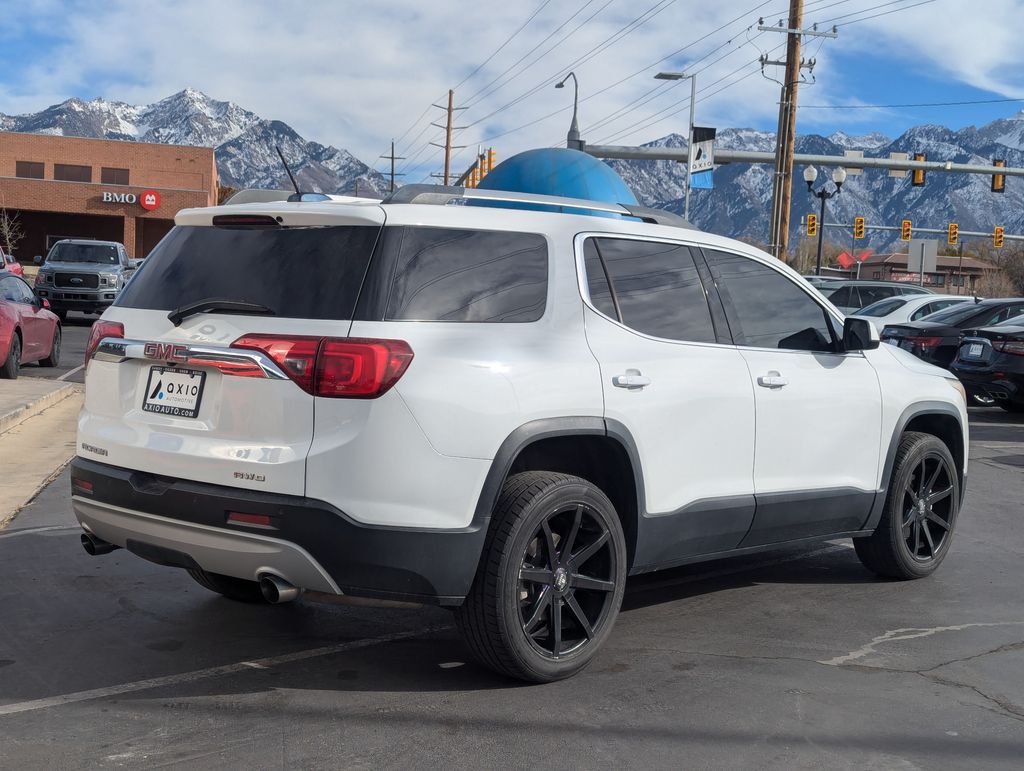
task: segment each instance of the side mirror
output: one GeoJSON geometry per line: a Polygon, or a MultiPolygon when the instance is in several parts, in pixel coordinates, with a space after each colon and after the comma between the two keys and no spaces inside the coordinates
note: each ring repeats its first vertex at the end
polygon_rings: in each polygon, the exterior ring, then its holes
{"type": "Polygon", "coordinates": [[[143,263],[143,258],[137,259],[128,259],[128,267],[131,269],[137,269],[143,263]]]}
{"type": "Polygon", "coordinates": [[[879,348],[880,340],[877,329],[868,321],[864,319],[849,317],[845,319],[843,330],[843,351],[860,351],[879,348]]]}
{"type": "Polygon", "coordinates": [[[42,264],[42,256],[40,255],[35,255],[33,259],[34,264],[38,265],[42,264]]]}

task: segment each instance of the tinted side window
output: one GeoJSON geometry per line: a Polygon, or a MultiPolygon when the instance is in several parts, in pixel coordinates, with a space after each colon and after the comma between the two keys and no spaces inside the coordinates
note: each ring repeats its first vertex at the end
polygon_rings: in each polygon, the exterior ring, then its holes
{"type": "Polygon", "coordinates": [[[15,298],[22,303],[31,304],[35,301],[35,296],[31,288],[20,278],[14,277],[13,279],[15,298]]]}
{"type": "MultiPolygon", "coordinates": [[[[694,342],[715,342],[716,338],[705,291],[689,248],[683,245],[623,239],[602,238],[587,240],[584,249],[589,274],[596,272],[589,268],[596,263],[597,271],[606,268],[624,324],[642,333],[661,338],[694,342]]],[[[614,313],[601,310],[614,318],[614,313]]]]}
{"type": "Polygon", "coordinates": [[[734,254],[707,250],[706,254],[714,277],[725,302],[734,342],[738,345],[753,347],[832,352],[835,348],[825,311],[804,291],[786,276],[755,260],[734,254]]]}
{"type": "Polygon", "coordinates": [[[546,304],[548,269],[548,258],[546,240],[541,235],[502,231],[481,231],[418,227],[406,227],[400,234],[392,233],[387,243],[394,249],[398,235],[392,283],[385,307],[384,319],[477,322],[532,322],[542,317],[546,304]]]}
{"type": "Polygon", "coordinates": [[[899,293],[897,289],[893,287],[867,286],[859,286],[860,294],[860,302],[862,307],[880,300],[896,296],[899,293]]]}
{"type": "Polygon", "coordinates": [[[0,298],[10,301],[17,301],[15,281],[14,277],[5,277],[0,279],[0,298]]]}
{"type": "Polygon", "coordinates": [[[608,317],[621,321],[613,300],[605,269],[598,255],[593,239],[588,239],[584,245],[584,253],[585,269],[590,299],[595,308],[608,317]]]}
{"type": "Polygon", "coordinates": [[[830,293],[825,293],[825,295],[832,303],[838,307],[849,307],[856,304],[856,297],[851,295],[852,291],[852,287],[846,286],[838,289],[830,293]]]}

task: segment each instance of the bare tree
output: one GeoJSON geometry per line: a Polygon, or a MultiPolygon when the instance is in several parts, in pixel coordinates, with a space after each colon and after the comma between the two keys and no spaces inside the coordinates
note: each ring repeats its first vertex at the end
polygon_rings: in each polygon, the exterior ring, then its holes
{"type": "Polygon", "coordinates": [[[17,245],[24,237],[24,233],[18,220],[18,214],[12,214],[5,208],[0,208],[0,245],[5,253],[12,254],[17,245]]]}

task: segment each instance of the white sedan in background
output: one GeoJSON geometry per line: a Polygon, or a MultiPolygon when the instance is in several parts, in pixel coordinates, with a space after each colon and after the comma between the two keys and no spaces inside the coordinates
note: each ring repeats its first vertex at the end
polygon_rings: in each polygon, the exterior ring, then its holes
{"type": "Polygon", "coordinates": [[[959,303],[976,301],[974,297],[929,294],[923,295],[896,296],[880,300],[865,307],[850,316],[867,320],[880,332],[887,325],[919,320],[933,313],[959,303]]]}

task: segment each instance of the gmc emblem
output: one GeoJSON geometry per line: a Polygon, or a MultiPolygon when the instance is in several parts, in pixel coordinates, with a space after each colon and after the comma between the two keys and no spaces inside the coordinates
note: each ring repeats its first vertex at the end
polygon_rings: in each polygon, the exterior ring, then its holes
{"type": "Polygon", "coordinates": [[[180,344],[176,344],[152,342],[146,342],[144,346],[144,355],[149,359],[165,361],[171,361],[188,362],[188,351],[187,346],[180,344]]]}

